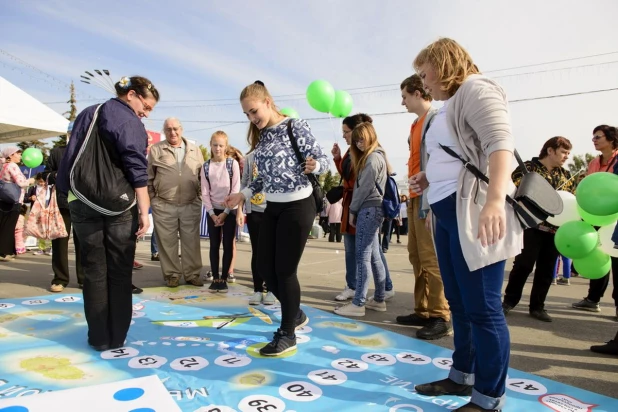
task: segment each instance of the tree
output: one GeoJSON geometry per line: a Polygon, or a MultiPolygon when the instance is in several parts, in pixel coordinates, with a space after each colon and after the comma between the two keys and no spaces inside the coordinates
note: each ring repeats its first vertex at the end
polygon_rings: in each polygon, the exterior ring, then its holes
{"type": "Polygon", "coordinates": [[[208,148],[202,145],[199,145],[199,148],[201,151],[205,162],[206,161],[210,159],[210,154],[208,148]]]}
{"type": "MultiPolygon", "coordinates": [[[[73,82],[71,82],[70,91],[70,100],[66,103],[70,103],[70,110],[62,114],[72,123],[76,119],[77,115],[76,101],[75,88],[73,82]]],[[[67,142],[67,136],[65,133],[64,135],[60,135],[58,139],[54,141],[53,147],[59,147],[66,146],[67,142]]]]}
{"type": "Polygon", "coordinates": [[[589,163],[596,157],[595,155],[590,153],[586,153],[585,155],[577,155],[572,157],[572,162],[568,164],[568,168],[572,175],[574,175],[579,172],[583,170],[581,173],[585,174],[589,163]]]}
{"type": "Polygon", "coordinates": [[[41,164],[45,164],[46,161],[49,154],[49,147],[47,147],[46,143],[39,140],[35,140],[31,141],[25,141],[17,143],[17,145],[22,151],[23,152],[24,151],[28,148],[36,148],[40,149],[43,155],[43,163],[41,164]]]}
{"type": "Polygon", "coordinates": [[[334,187],[338,186],[340,181],[340,177],[338,173],[332,174],[331,170],[329,170],[325,173],[324,173],[319,177],[319,181],[322,186],[325,193],[332,189],[334,187]]]}

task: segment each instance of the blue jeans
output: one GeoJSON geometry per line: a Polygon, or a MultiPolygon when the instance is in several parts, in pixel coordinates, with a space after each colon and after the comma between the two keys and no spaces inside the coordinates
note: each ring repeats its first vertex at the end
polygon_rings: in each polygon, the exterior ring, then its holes
{"type": "Polygon", "coordinates": [[[380,302],[384,302],[386,272],[384,263],[380,255],[378,232],[380,226],[384,218],[384,214],[382,206],[365,208],[360,210],[357,216],[356,229],[357,282],[353,304],[359,306],[364,306],[368,289],[368,278],[369,272],[373,273],[375,288],[375,301],[380,302]]]}
{"type": "Polygon", "coordinates": [[[390,240],[390,236],[392,229],[392,225],[393,221],[389,219],[384,219],[383,223],[382,224],[382,230],[381,245],[382,249],[384,249],[388,250],[389,248],[390,240]]]}
{"type": "Polygon", "coordinates": [[[156,236],[154,230],[153,231],[151,235],[151,254],[153,255],[158,254],[158,248],[156,236]]]}
{"type": "Polygon", "coordinates": [[[562,271],[563,275],[562,277],[568,280],[571,276],[571,265],[572,261],[568,258],[563,256],[559,256],[556,260],[556,262],[554,270],[554,278],[558,276],[558,268],[560,260],[561,259],[562,259],[563,267],[562,271]]]}
{"type": "Polygon", "coordinates": [[[611,239],[614,243],[614,244],[618,244],[618,225],[616,225],[612,236],[611,239]]]}
{"type": "MultiPolygon", "coordinates": [[[[349,289],[354,290],[356,289],[357,281],[356,270],[357,272],[356,249],[356,236],[352,234],[343,234],[345,251],[346,275],[346,284],[349,289]]],[[[385,256],[381,249],[379,251],[385,270],[386,275],[385,288],[386,291],[392,291],[393,286],[388,267],[385,256]]]]}
{"type": "Polygon", "coordinates": [[[456,193],[430,206],[436,218],[435,238],[436,250],[445,293],[451,310],[454,333],[454,343],[453,364],[448,377],[459,384],[474,385],[471,402],[487,409],[500,409],[505,403],[505,382],[509,363],[510,337],[501,304],[501,293],[504,277],[505,261],[498,262],[472,272],[468,268],[460,244],[456,211],[456,193]]]}

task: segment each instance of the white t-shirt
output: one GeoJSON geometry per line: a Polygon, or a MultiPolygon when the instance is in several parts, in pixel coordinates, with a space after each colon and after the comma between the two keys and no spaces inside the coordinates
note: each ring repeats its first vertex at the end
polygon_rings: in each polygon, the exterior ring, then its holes
{"type": "Polygon", "coordinates": [[[400,217],[403,219],[407,218],[407,206],[406,202],[402,202],[400,205],[400,217]]]}
{"type": "Polygon", "coordinates": [[[448,127],[446,113],[450,101],[446,101],[443,107],[439,109],[426,135],[426,144],[429,157],[428,163],[426,169],[426,175],[429,182],[428,199],[429,204],[434,204],[444,199],[457,191],[457,184],[458,178],[463,167],[463,163],[450,155],[439,146],[441,144],[450,148],[458,154],[463,154],[455,136],[453,136],[448,127]]]}

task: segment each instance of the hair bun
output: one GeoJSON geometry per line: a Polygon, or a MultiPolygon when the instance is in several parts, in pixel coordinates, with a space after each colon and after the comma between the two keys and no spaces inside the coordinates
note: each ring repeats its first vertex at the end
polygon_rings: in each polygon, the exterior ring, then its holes
{"type": "Polygon", "coordinates": [[[263,81],[257,80],[253,83],[256,84],[260,85],[264,87],[266,85],[262,82],[263,81]]]}

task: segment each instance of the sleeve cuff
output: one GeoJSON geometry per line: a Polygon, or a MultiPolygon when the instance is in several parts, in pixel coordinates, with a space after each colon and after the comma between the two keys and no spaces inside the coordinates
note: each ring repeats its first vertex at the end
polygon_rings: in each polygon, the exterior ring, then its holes
{"type": "Polygon", "coordinates": [[[215,214],[214,209],[210,209],[208,212],[208,213],[210,216],[214,216],[215,214]]]}
{"type": "Polygon", "coordinates": [[[314,170],[311,172],[314,174],[318,174],[321,169],[321,165],[319,161],[316,161],[316,166],[314,170]]]}
{"type": "Polygon", "coordinates": [[[230,210],[229,208],[225,208],[224,211],[225,214],[228,215],[230,214],[230,210]]]}
{"type": "Polygon", "coordinates": [[[147,186],[147,180],[142,180],[144,181],[137,181],[133,183],[133,186],[135,189],[145,187],[147,186]]]}
{"type": "Polygon", "coordinates": [[[253,195],[253,193],[249,186],[248,187],[244,189],[239,192],[244,196],[244,200],[250,199],[253,195]]]}

